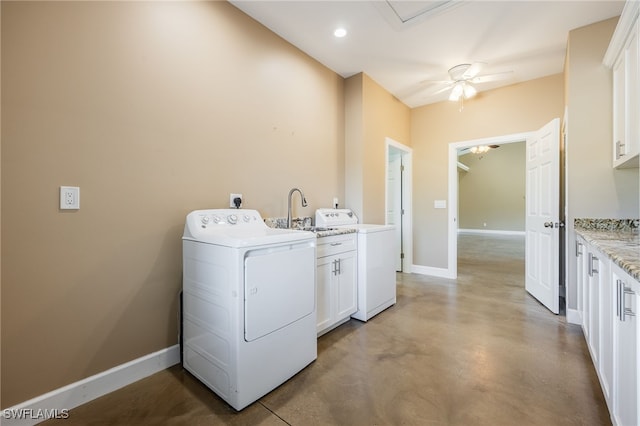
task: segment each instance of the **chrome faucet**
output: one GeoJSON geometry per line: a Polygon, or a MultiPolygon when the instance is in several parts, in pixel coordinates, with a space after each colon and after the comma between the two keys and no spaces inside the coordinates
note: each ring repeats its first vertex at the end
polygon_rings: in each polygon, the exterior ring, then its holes
{"type": "Polygon", "coordinates": [[[288,195],[288,209],[287,224],[287,228],[292,228],[292,209],[291,205],[293,193],[297,191],[298,192],[300,193],[302,207],[306,207],[307,206],[307,202],[305,197],[303,193],[300,189],[296,188],[292,188],[294,189],[291,189],[288,195]]]}

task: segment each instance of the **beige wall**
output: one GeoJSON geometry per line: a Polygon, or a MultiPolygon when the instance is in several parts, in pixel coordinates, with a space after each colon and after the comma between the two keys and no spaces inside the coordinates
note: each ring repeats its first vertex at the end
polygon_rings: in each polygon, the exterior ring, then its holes
{"type": "Polygon", "coordinates": [[[1,2],[2,11],[2,297],[2,408],[7,407],[144,355],[178,343],[177,300],[181,284],[181,238],[185,215],[194,208],[227,208],[230,191],[244,194],[246,208],[255,208],[266,216],[286,216],[286,194],[294,185],[304,190],[310,205],[305,210],[296,204],[296,215],[312,214],[317,207],[330,205],[334,196],[344,197],[344,133],[343,80],[225,2],[1,2]],[[58,211],[58,189],[61,184],[81,187],[81,210],[58,211]]]}
{"type": "Polygon", "coordinates": [[[363,160],[364,142],[364,117],[363,113],[364,107],[364,73],[359,73],[345,80],[345,195],[345,199],[340,201],[340,207],[349,208],[355,212],[358,217],[362,217],[364,209],[364,194],[363,190],[364,182],[364,164],[363,160]]]}
{"type": "Polygon", "coordinates": [[[480,93],[477,97],[465,103],[461,112],[457,103],[447,101],[413,109],[411,117],[413,156],[414,160],[413,193],[414,265],[447,269],[448,232],[447,209],[434,209],[434,200],[446,200],[448,196],[448,147],[450,143],[518,133],[536,130],[554,118],[563,116],[563,74],[551,76],[480,93]]]}
{"type": "Polygon", "coordinates": [[[565,70],[567,78],[567,97],[565,101],[568,109],[567,138],[567,167],[568,209],[567,213],[569,276],[567,292],[568,308],[575,309],[576,292],[575,277],[575,252],[573,226],[574,218],[639,218],[638,181],[638,169],[614,170],[612,164],[612,72],[601,63],[618,19],[614,18],[574,30],[569,33],[568,54],[565,70]]]}
{"type": "Polygon", "coordinates": [[[361,73],[346,80],[345,87],[346,130],[345,145],[346,171],[345,188],[346,198],[344,206],[354,210],[362,223],[385,224],[386,141],[387,137],[410,147],[410,130],[411,110],[365,74],[361,73]]]}
{"type": "Polygon", "coordinates": [[[525,154],[526,146],[524,142],[504,144],[483,154],[475,154],[471,153],[460,156],[459,161],[469,167],[469,171],[458,170],[459,184],[458,225],[460,229],[514,231],[524,232],[525,228],[525,154]]]}
{"type": "Polygon", "coordinates": [[[612,29],[611,23],[571,32],[566,73],[482,93],[460,112],[456,103],[444,102],[410,110],[363,73],[345,81],[224,2],[7,2],[0,5],[2,52],[1,152],[2,288],[1,404],[3,408],[177,343],[177,296],[181,286],[181,237],[185,214],[196,208],[226,208],[230,191],[244,193],[245,207],[258,209],[265,216],[286,216],[286,195],[292,186],[303,188],[310,205],[304,210],[296,204],[295,215],[311,215],[316,208],[330,205],[335,195],[368,223],[384,223],[385,137],[413,147],[414,264],[447,268],[447,210],[433,209],[433,199],[447,199],[448,143],[534,130],[563,113],[563,90],[570,109],[569,184],[571,216],[638,217],[637,171],[615,171],[605,167],[600,149],[609,143],[610,125],[610,74],[600,68],[603,50],[612,29]],[[81,186],[81,209],[75,213],[58,211],[58,186],[81,186]],[[583,183],[585,178],[594,180],[596,192],[583,183]]]}

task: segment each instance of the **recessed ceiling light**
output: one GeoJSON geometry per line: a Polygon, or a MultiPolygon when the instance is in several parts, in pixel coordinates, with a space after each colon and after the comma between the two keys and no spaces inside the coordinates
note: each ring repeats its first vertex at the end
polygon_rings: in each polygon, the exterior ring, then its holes
{"type": "Polygon", "coordinates": [[[337,28],[334,32],[334,36],[340,38],[345,37],[347,33],[346,29],[342,28],[337,28]]]}

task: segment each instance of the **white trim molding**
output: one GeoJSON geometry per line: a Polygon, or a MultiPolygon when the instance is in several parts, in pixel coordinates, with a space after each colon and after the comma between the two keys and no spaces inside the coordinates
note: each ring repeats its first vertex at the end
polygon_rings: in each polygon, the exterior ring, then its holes
{"type": "Polygon", "coordinates": [[[2,410],[0,414],[1,423],[6,426],[22,426],[33,425],[52,418],[65,418],[69,416],[69,410],[149,376],[179,363],[180,359],[180,345],[174,345],[123,364],[16,405],[2,410]]]}
{"type": "Polygon", "coordinates": [[[405,212],[402,216],[402,241],[403,239],[402,249],[404,253],[403,266],[403,272],[408,272],[413,262],[413,222],[412,215],[413,209],[412,205],[413,193],[413,185],[412,181],[413,173],[413,149],[394,140],[386,136],[385,141],[386,144],[385,153],[385,210],[384,215],[386,224],[387,218],[386,210],[388,205],[388,201],[387,197],[388,193],[388,184],[389,148],[392,147],[402,153],[404,170],[402,184],[403,184],[402,195],[402,208],[405,212]]]}
{"type": "Polygon", "coordinates": [[[631,30],[637,19],[640,13],[640,2],[636,0],[627,0],[625,4],[613,34],[608,48],[603,58],[603,64],[609,68],[612,68],[618,56],[623,49],[631,30]]]}
{"type": "Polygon", "coordinates": [[[481,234],[504,235],[515,235],[524,236],[526,235],[525,231],[500,230],[480,229],[458,229],[458,234],[481,234]]]}
{"type": "Polygon", "coordinates": [[[582,319],[579,311],[575,309],[571,309],[567,308],[566,311],[566,319],[568,323],[578,325],[582,325],[582,319]]]}
{"type": "Polygon", "coordinates": [[[441,278],[454,279],[457,277],[452,275],[451,271],[446,268],[441,268],[431,267],[419,265],[411,265],[411,273],[414,273],[424,275],[432,276],[441,278]]]}

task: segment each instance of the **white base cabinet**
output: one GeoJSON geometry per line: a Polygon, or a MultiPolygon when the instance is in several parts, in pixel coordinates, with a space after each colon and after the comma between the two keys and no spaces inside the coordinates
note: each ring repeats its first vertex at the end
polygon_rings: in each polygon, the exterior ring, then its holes
{"type": "Polygon", "coordinates": [[[640,334],[636,316],[640,291],[640,284],[607,257],[578,235],[576,239],[577,272],[577,307],[588,348],[608,406],[613,424],[619,426],[640,426],[640,392],[638,392],[640,367],[639,354],[640,334]]]}
{"type": "Polygon", "coordinates": [[[317,296],[317,331],[318,337],[350,319],[351,315],[357,311],[357,246],[356,233],[318,238],[317,247],[317,270],[316,274],[317,296]]]}

